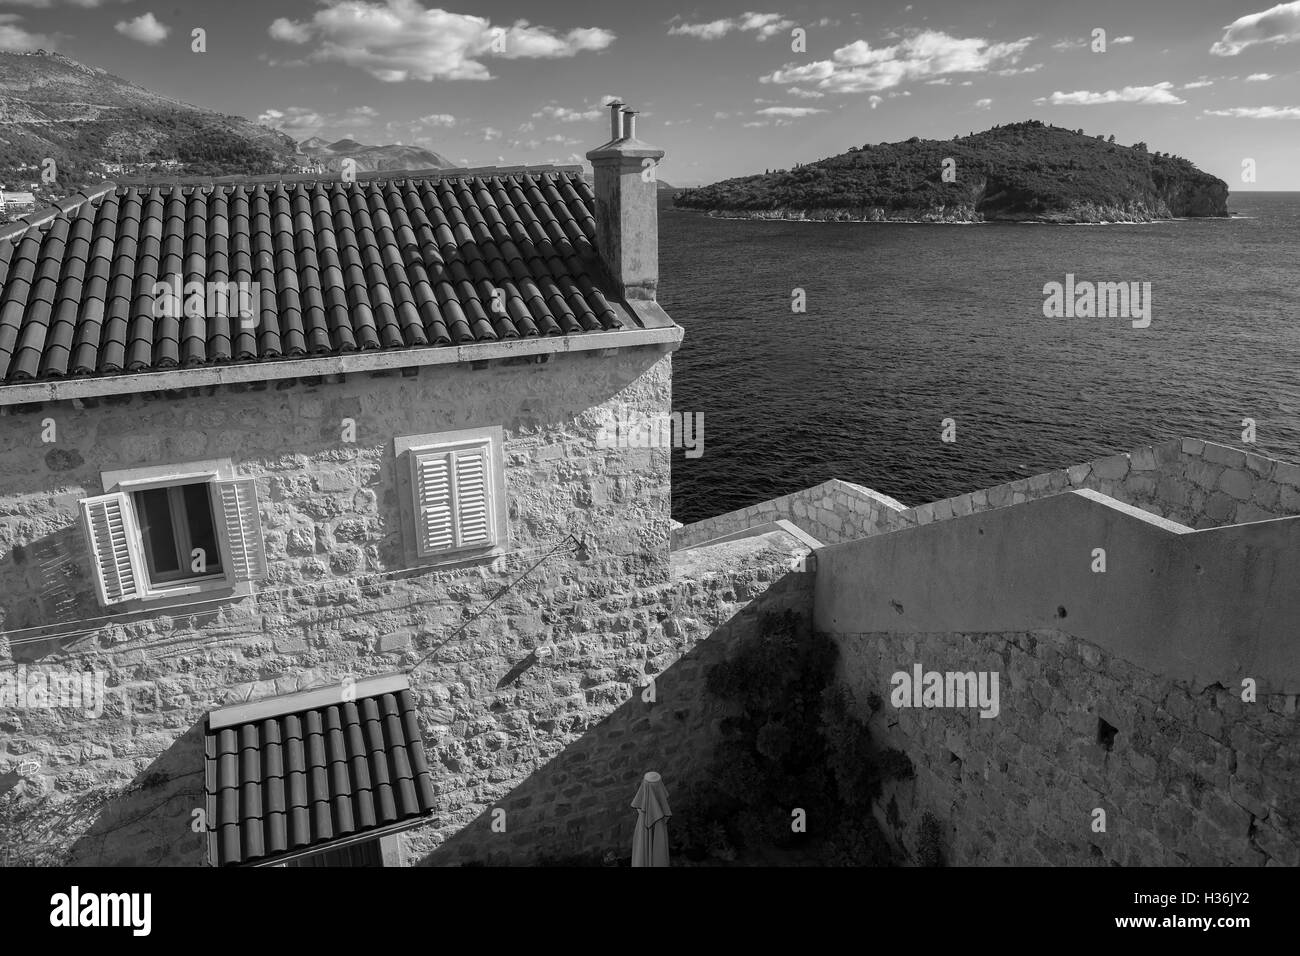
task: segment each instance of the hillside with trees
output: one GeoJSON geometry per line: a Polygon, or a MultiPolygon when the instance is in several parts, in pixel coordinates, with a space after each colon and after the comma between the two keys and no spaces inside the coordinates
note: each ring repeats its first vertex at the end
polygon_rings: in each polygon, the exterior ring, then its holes
{"type": "Polygon", "coordinates": [[[57,53],[0,53],[0,181],[15,189],[34,182],[46,201],[106,178],[105,164],[145,165],[165,163],[169,175],[215,175],[271,173],[291,168],[297,148],[290,137],[262,125],[178,101],[57,53]],[[48,160],[53,160],[57,181],[48,184],[40,176],[48,160]]]}
{"type": "Polygon", "coordinates": [[[867,145],[821,161],[681,191],[674,198],[675,205],[723,216],[841,220],[1102,222],[1107,221],[1147,221],[1158,218],[1227,216],[1227,184],[1180,157],[1149,150],[1145,142],[1124,147],[1113,140],[1028,120],[945,141],[912,138],[904,142],[867,145]]]}

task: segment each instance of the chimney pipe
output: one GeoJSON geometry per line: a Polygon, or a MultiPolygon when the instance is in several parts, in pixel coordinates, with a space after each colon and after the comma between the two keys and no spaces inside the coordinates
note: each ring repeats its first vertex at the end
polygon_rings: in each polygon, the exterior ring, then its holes
{"type": "Polygon", "coordinates": [[[657,219],[658,189],[655,169],[664,152],[635,139],[635,111],[615,102],[611,107],[611,141],[585,154],[593,168],[597,251],[614,284],[616,294],[625,300],[655,300],[658,276],[658,242],[657,219]]]}

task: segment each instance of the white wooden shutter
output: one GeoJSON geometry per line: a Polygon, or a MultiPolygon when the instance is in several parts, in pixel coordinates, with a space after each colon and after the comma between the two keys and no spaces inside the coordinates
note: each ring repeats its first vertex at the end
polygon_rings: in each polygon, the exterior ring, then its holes
{"type": "Polygon", "coordinates": [[[105,606],[143,597],[144,587],[139,550],[139,538],[130,504],[125,493],[111,493],[80,500],[83,527],[91,550],[100,603],[105,606]]]}
{"type": "Polygon", "coordinates": [[[490,512],[490,488],[488,455],[489,445],[484,444],[473,448],[459,449],[454,452],[455,468],[455,519],[458,547],[466,547],[490,544],[494,538],[490,512]]]}
{"type": "Polygon", "coordinates": [[[452,513],[451,455],[444,451],[411,451],[412,481],[416,520],[417,550],[422,556],[455,547],[452,513]]]}
{"type": "Polygon", "coordinates": [[[264,544],[257,501],[255,478],[216,481],[225,536],[235,581],[249,581],[264,578],[267,572],[264,544]]]}

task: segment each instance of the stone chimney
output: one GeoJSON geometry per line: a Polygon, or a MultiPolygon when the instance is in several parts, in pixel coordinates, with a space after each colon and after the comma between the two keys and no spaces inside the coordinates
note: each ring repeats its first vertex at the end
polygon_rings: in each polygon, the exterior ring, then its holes
{"type": "Polygon", "coordinates": [[[635,112],[617,101],[611,104],[611,141],[585,154],[593,167],[597,248],[615,283],[617,292],[628,300],[655,300],[658,276],[657,193],[657,163],[665,153],[637,139],[635,133],[635,112]]]}

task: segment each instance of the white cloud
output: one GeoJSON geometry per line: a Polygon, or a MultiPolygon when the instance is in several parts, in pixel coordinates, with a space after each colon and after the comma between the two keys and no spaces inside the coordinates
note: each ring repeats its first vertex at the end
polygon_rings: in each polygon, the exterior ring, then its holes
{"type": "Polygon", "coordinates": [[[1214,81],[1212,80],[1202,78],[1195,81],[1190,82],[1183,85],[1182,89],[1187,90],[1208,87],[1214,85],[1214,81]]]}
{"type": "Polygon", "coordinates": [[[1283,107],[1263,106],[1261,107],[1238,107],[1222,110],[1204,110],[1205,115],[1255,119],[1300,119],[1300,107],[1283,107]]]}
{"type": "Polygon", "coordinates": [[[826,94],[813,90],[806,90],[796,86],[785,91],[790,95],[801,98],[812,99],[817,99],[824,98],[826,94]]]}
{"type": "Polygon", "coordinates": [[[1225,28],[1224,36],[1210,47],[1210,53],[1221,56],[1234,56],[1251,46],[1262,44],[1285,44],[1300,40],[1300,0],[1288,3],[1281,3],[1267,10],[1240,17],[1225,28]]]}
{"type": "Polygon", "coordinates": [[[1041,105],[1047,103],[1054,105],[1099,105],[1117,103],[1124,103],[1146,105],[1180,105],[1186,103],[1173,92],[1173,83],[1163,82],[1149,86],[1129,86],[1119,90],[1112,89],[1104,92],[1078,91],[1067,93],[1059,91],[1052,93],[1050,97],[1036,98],[1035,103],[1041,105]]]}
{"type": "Polygon", "coordinates": [[[603,50],[614,42],[615,36],[612,32],[598,28],[575,28],[562,35],[544,27],[532,27],[524,20],[520,20],[498,35],[497,43],[504,42],[504,50],[498,54],[506,59],[539,58],[562,58],[575,56],[578,52],[603,50]]]}
{"type": "Polygon", "coordinates": [[[18,25],[21,21],[21,16],[16,14],[0,14],[0,52],[18,52],[41,48],[50,49],[55,46],[53,39],[45,34],[32,33],[18,25]]]}
{"type": "Polygon", "coordinates": [[[752,32],[760,42],[791,30],[796,24],[780,14],[747,12],[738,17],[721,19],[700,23],[674,22],[681,18],[675,17],[668,31],[668,35],[683,35],[707,41],[719,39],[733,32],[752,32]]]}
{"type": "Polygon", "coordinates": [[[170,33],[170,27],[159,22],[151,11],[128,21],[119,21],[114,28],[117,32],[129,38],[148,45],[160,45],[170,33]]]}
{"type": "Polygon", "coordinates": [[[996,66],[1016,64],[1033,37],[1026,37],[1014,41],[994,43],[981,38],[958,38],[939,31],[927,30],[915,34],[891,46],[872,48],[866,41],[858,40],[834,51],[831,59],[796,65],[792,64],[760,78],[762,82],[811,86],[826,92],[872,92],[890,89],[908,81],[926,79],[950,74],[986,72],[996,66]]]}
{"type": "Polygon", "coordinates": [[[502,130],[489,126],[482,129],[482,142],[488,142],[498,140],[502,137],[502,130]]]}
{"type": "Polygon", "coordinates": [[[286,18],[278,18],[271,23],[268,32],[273,39],[291,43],[300,44],[308,42],[311,37],[311,31],[308,25],[290,20],[286,18]]]}
{"type": "Polygon", "coordinates": [[[1251,74],[1246,77],[1246,82],[1260,82],[1273,79],[1275,75],[1267,73],[1254,73],[1256,74],[1251,74]]]}
{"type": "Polygon", "coordinates": [[[547,105],[531,115],[536,119],[546,119],[561,122],[574,122],[598,120],[605,114],[598,108],[574,109],[556,105],[547,105]]]}
{"type": "Polygon", "coordinates": [[[809,107],[794,107],[772,106],[755,111],[759,115],[788,118],[801,118],[812,115],[826,113],[825,109],[809,107]]]}
{"type": "Polygon", "coordinates": [[[257,116],[258,123],[284,132],[297,140],[306,139],[318,134],[328,121],[320,112],[301,107],[288,107],[282,110],[269,108],[257,116]]]}
{"type": "Polygon", "coordinates": [[[756,33],[758,40],[764,41],[774,36],[787,32],[795,26],[794,22],[774,13],[765,14],[753,13],[745,13],[740,19],[739,27],[741,31],[756,33]]]}
{"type": "Polygon", "coordinates": [[[487,18],[424,7],[419,0],[326,0],[306,23],[279,18],[271,24],[270,35],[285,42],[314,44],[309,60],[339,62],[358,68],[385,82],[444,79],[461,80],[487,80],[493,77],[482,59],[549,59],[571,57],[581,52],[604,50],[615,41],[614,33],[600,28],[580,27],[565,32],[519,20],[509,27],[493,26],[487,18]]]}
{"type": "Polygon", "coordinates": [[[770,124],[766,121],[750,121],[743,123],[743,127],[764,127],[770,124]]]}
{"type": "MultiPolygon", "coordinates": [[[[1052,44],[1051,48],[1058,51],[1065,51],[1075,49],[1091,49],[1094,40],[1091,36],[1083,38],[1068,38],[1060,40],[1052,44]]],[[[1136,37],[1125,35],[1106,40],[1108,45],[1123,45],[1133,43],[1136,37]]]]}
{"type": "Polygon", "coordinates": [[[438,114],[431,114],[420,118],[419,122],[427,126],[444,127],[450,127],[455,125],[456,121],[456,117],[452,114],[440,113],[438,114]]]}
{"type": "MultiPolygon", "coordinates": [[[[614,103],[623,103],[622,97],[607,94],[600,97],[598,103],[585,105],[578,108],[571,108],[551,102],[532,114],[532,118],[568,123],[573,122],[594,121],[608,116],[607,107],[614,103]]],[[[529,130],[533,124],[528,123],[529,130]]]]}
{"type": "Polygon", "coordinates": [[[1038,63],[1022,68],[1011,68],[996,70],[994,74],[1002,77],[1006,77],[1037,72],[1043,68],[1044,64],[1038,63]]]}
{"type": "MultiPolygon", "coordinates": [[[[32,8],[39,9],[49,9],[61,4],[57,0],[0,0],[0,5],[32,8]]],[[[67,0],[61,5],[90,9],[104,5],[109,0],[67,0]]]]}
{"type": "Polygon", "coordinates": [[[974,106],[978,109],[987,109],[991,107],[993,103],[992,98],[981,98],[975,102],[974,106]]]}
{"type": "Polygon", "coordinates": [[[712,40],[720,38],[735,29],[736,21],[729,19],[721,19],[710,22],[697,24],[679,23],[669,28],[668,35],[682,35],[704,40],[712,40]]]}
{"type": "Polygon", "coordinates": [[[874,94],[869,97],[870,108],[874,110],[884,101],[883,97],[874,94]]]}

